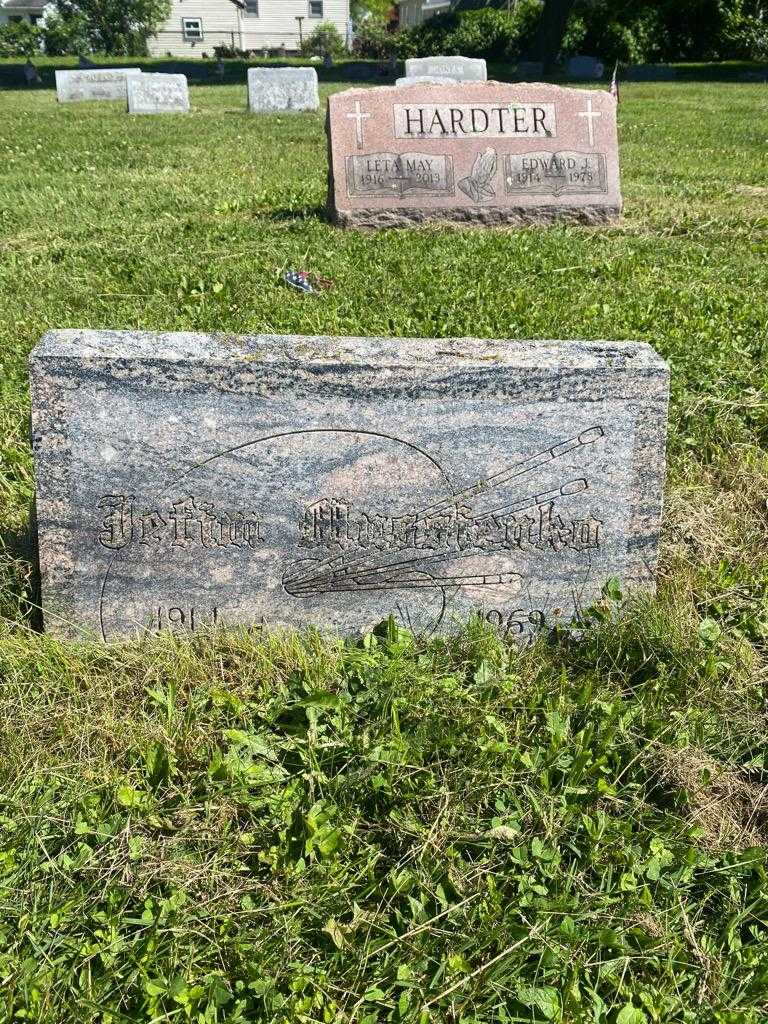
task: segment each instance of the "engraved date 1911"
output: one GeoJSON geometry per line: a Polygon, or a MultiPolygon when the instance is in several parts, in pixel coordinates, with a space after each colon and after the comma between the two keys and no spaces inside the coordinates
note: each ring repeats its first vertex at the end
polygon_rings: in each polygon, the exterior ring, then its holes
{"type": "Polygon", "coordinates": [[[154,613],[154,619],[159,631],[167,630],[176,631],[182,630],[193,631],[203,628],[215,628],[220,623],[218,607],[202,610],[194,606],[181,607],[177,606],[159,606],[154,613]]]}

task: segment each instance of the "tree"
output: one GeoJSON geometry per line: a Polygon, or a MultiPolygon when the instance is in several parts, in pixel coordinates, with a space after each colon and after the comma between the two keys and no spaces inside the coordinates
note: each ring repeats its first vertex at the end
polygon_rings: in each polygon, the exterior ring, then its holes
{"type": "Polygon", "coordinates": [[[543,62],[545,67],[550,66],[556,62],[559,54],[568,24],[569,18],[577,0],[545,0],[533,48],[533,57],[543,62]]]}
{"type": "Polygon", "coordinates": [[[147,40],[171,14],[171,0],[56,0],[58,13],[63,23],[82,25],[91,49],[111,55],[140,55],[146,53],[147,40]]]}

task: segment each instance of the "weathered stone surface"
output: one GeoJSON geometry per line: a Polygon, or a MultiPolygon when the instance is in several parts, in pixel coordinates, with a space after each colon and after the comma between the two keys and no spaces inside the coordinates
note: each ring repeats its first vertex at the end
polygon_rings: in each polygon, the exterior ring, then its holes
{"type": "Polygon", "coordinates": [[[621,204],[615,98],[607,91],[569,89],[543,84],[483,83],[405,85],[398,88],[353,89],[330,96],[327,125],[330,155],[329,214],[341,226],[382,228],[437,221],[495,226],[554,223],[557,219],[593,224],[614,220],[621,212],[621,204]]]}
{"type": "Polygon", "coordinates": [[[475,82],[487,80],[487,68],[485,59],[457,56],[434,56],[423,58],[408,58],[405,63],[406,77],[420,77],[424,76],[441,79],[445,79],[462,82],[466,81],[475,82]]]}
{"type": "Polygon", "coordinates": [[[153,73],[129,77],[127,87],[128,113],[136,114],[188,113],[190,108],[187,78],[182,74],[157,74],[153,73]]]}
{"type": "Polygon", "coordinates": [[[56,71],[55,75],[58,103],[100,100],[127,100],[127,77],[132,76],[141,76],[142,72],[137,68],[110,68],[108,69],[87,69],[68,71],[56,71]]]}
{"type": "Polygon", "coordinates": [[[293,67],[289,68],[248,68],[248,97],[250,112],[257,113],[316,111],[319,107],[318,77],[315,68],[305,67],[293,67]]]}
{"type": "Polygon", "coordinates": [[[629,585],[653,585],[662,497],[668,380],[667,367],[648,345],[625,343],[215,336],[67,330],[48,334],[31,355],[32,421],[44,611],[47,629],[65,636],[93,635],[109,639],[138,630],[262,623],[284,626],[315,625],[345,633],[367,628],[391,613],[418,630],[449,630],[475,608],[512,635],[528,634],[546,622],[566,622],[615,575],[629,585]]]}
{"type": "Polygon", "coordinates": [[[569,77],[576,79],[587,80],[597,80],[603,77],[605,69],[604,63],[591,56],[574,56],[569,59],[566,66],[566,70],[569,77]]]}
{"type": "Polygon", "coordinates": [[[397,79],[395,83],[396,87],[419,84],[459,84],[459,79],[454,79],[423,75],[423,76],[402,77],[397,79]]]}

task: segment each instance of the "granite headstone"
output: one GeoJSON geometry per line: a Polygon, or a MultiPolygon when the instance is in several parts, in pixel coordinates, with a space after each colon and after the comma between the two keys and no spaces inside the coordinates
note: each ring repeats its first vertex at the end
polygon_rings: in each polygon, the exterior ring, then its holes
{"type": "Polygon", "coordinates": [[[136,114],[188,113],[190,108],[187,78],[182,74],[157,74],[153,73],[129,77],[127,89],[128,113],[136,114]]]}
{"type": "Polygon", "coordinates": [[[552,623],[567,623],[614,576],[629,587],[654,585],[665,460],[668,368],[648,345],[631,343],[298,337],[247,337],[65,330],[46,334],[30,358],[42,594],[46,628],[59,635],[116,638],[136,631],[244,625],[315,626],[345,633],[367,629],[390,614],[418,632],[448,631],[475,610],[511,636],[528,635],[552,623]]]}
{"type": "Polygon", "coordinates": [[[547,224],[561,219],[592,224],[615,220],[621,209],[615,98],[607,91],[587,91],[540,84],[511,84],[488,82],[347,90],[329,97],[327,128],[330,140],[329,213],[341,226],[392,227],[432,221],[490,225],[547,224]]]}
{"type": "Polygon", "coordinates": [[[248,68],[248,98],[250,112],[257,113],[315,111],[319,109],[319,95],[317,71],[310,67],[292,67],[288,68],[248,68]]]}
{"type": "Polygon", "coordinates": [[[110,68],[108,69],[87,69],[55,72],[57,98],[59,103],[87,101],[116,100],[127,101],[127,77],[132,76],[139,76],[143,73],[137,68],[110,68]]]}
{"type": "Polygon", "coordinates": [[[424,77],[443,79],[461,82],[475,82],[487,80],[487,68],[486,61],[481,58],[469,58],[461,56],[433,56],[424,58],[408,58],[405,63],[405,75],[409,78],[415,77],[419,78],[424,77]]]}
{"type": "Polygon", "coordinates": [[[590,56],[574,56],[569,59],[566,66],[567,75],[571,78],[583,80],[597,80],[602,78],[605,70],[604,64],[595,58],[590,56]]]}

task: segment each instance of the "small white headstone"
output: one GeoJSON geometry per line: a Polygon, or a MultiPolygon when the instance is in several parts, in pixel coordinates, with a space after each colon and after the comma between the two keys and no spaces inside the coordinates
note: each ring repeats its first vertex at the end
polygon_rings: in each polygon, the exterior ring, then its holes
{"type": "Polygon", "coordinates": [[[249,110],[254,113],[263,113],[316,111],[319,107],[318,75],[315,69],[308,67],[292,67],[288,68],[249,68],[248,73],[248,94],[249,110]]]}
{"type": "Polygon", "coordinates": [[[188,113],[190,108],[187,79],[184,75],[158,74],[143,74],[139,76],[131,76],[128,80],[128,113],[135,114],[188,113]]]}
{"type": "Polygon", "coordinates": [[[127,79],[131,76],[141,76],[142,72],[137,68],[110,68],[108,69],[87,69],[55,72],[57,98],[59,103],[70,102],[105,100],[127,100],[127,79]]]}
{"type": "Polygon", "coordinates": [[[425,58],[410,58],[405,61],[405,71],[408,78],[419,78],[424,76],[462,82],[468,82],[487,81],[487,68],[485,59],[457,56],[434,56],[425,58]]]}

